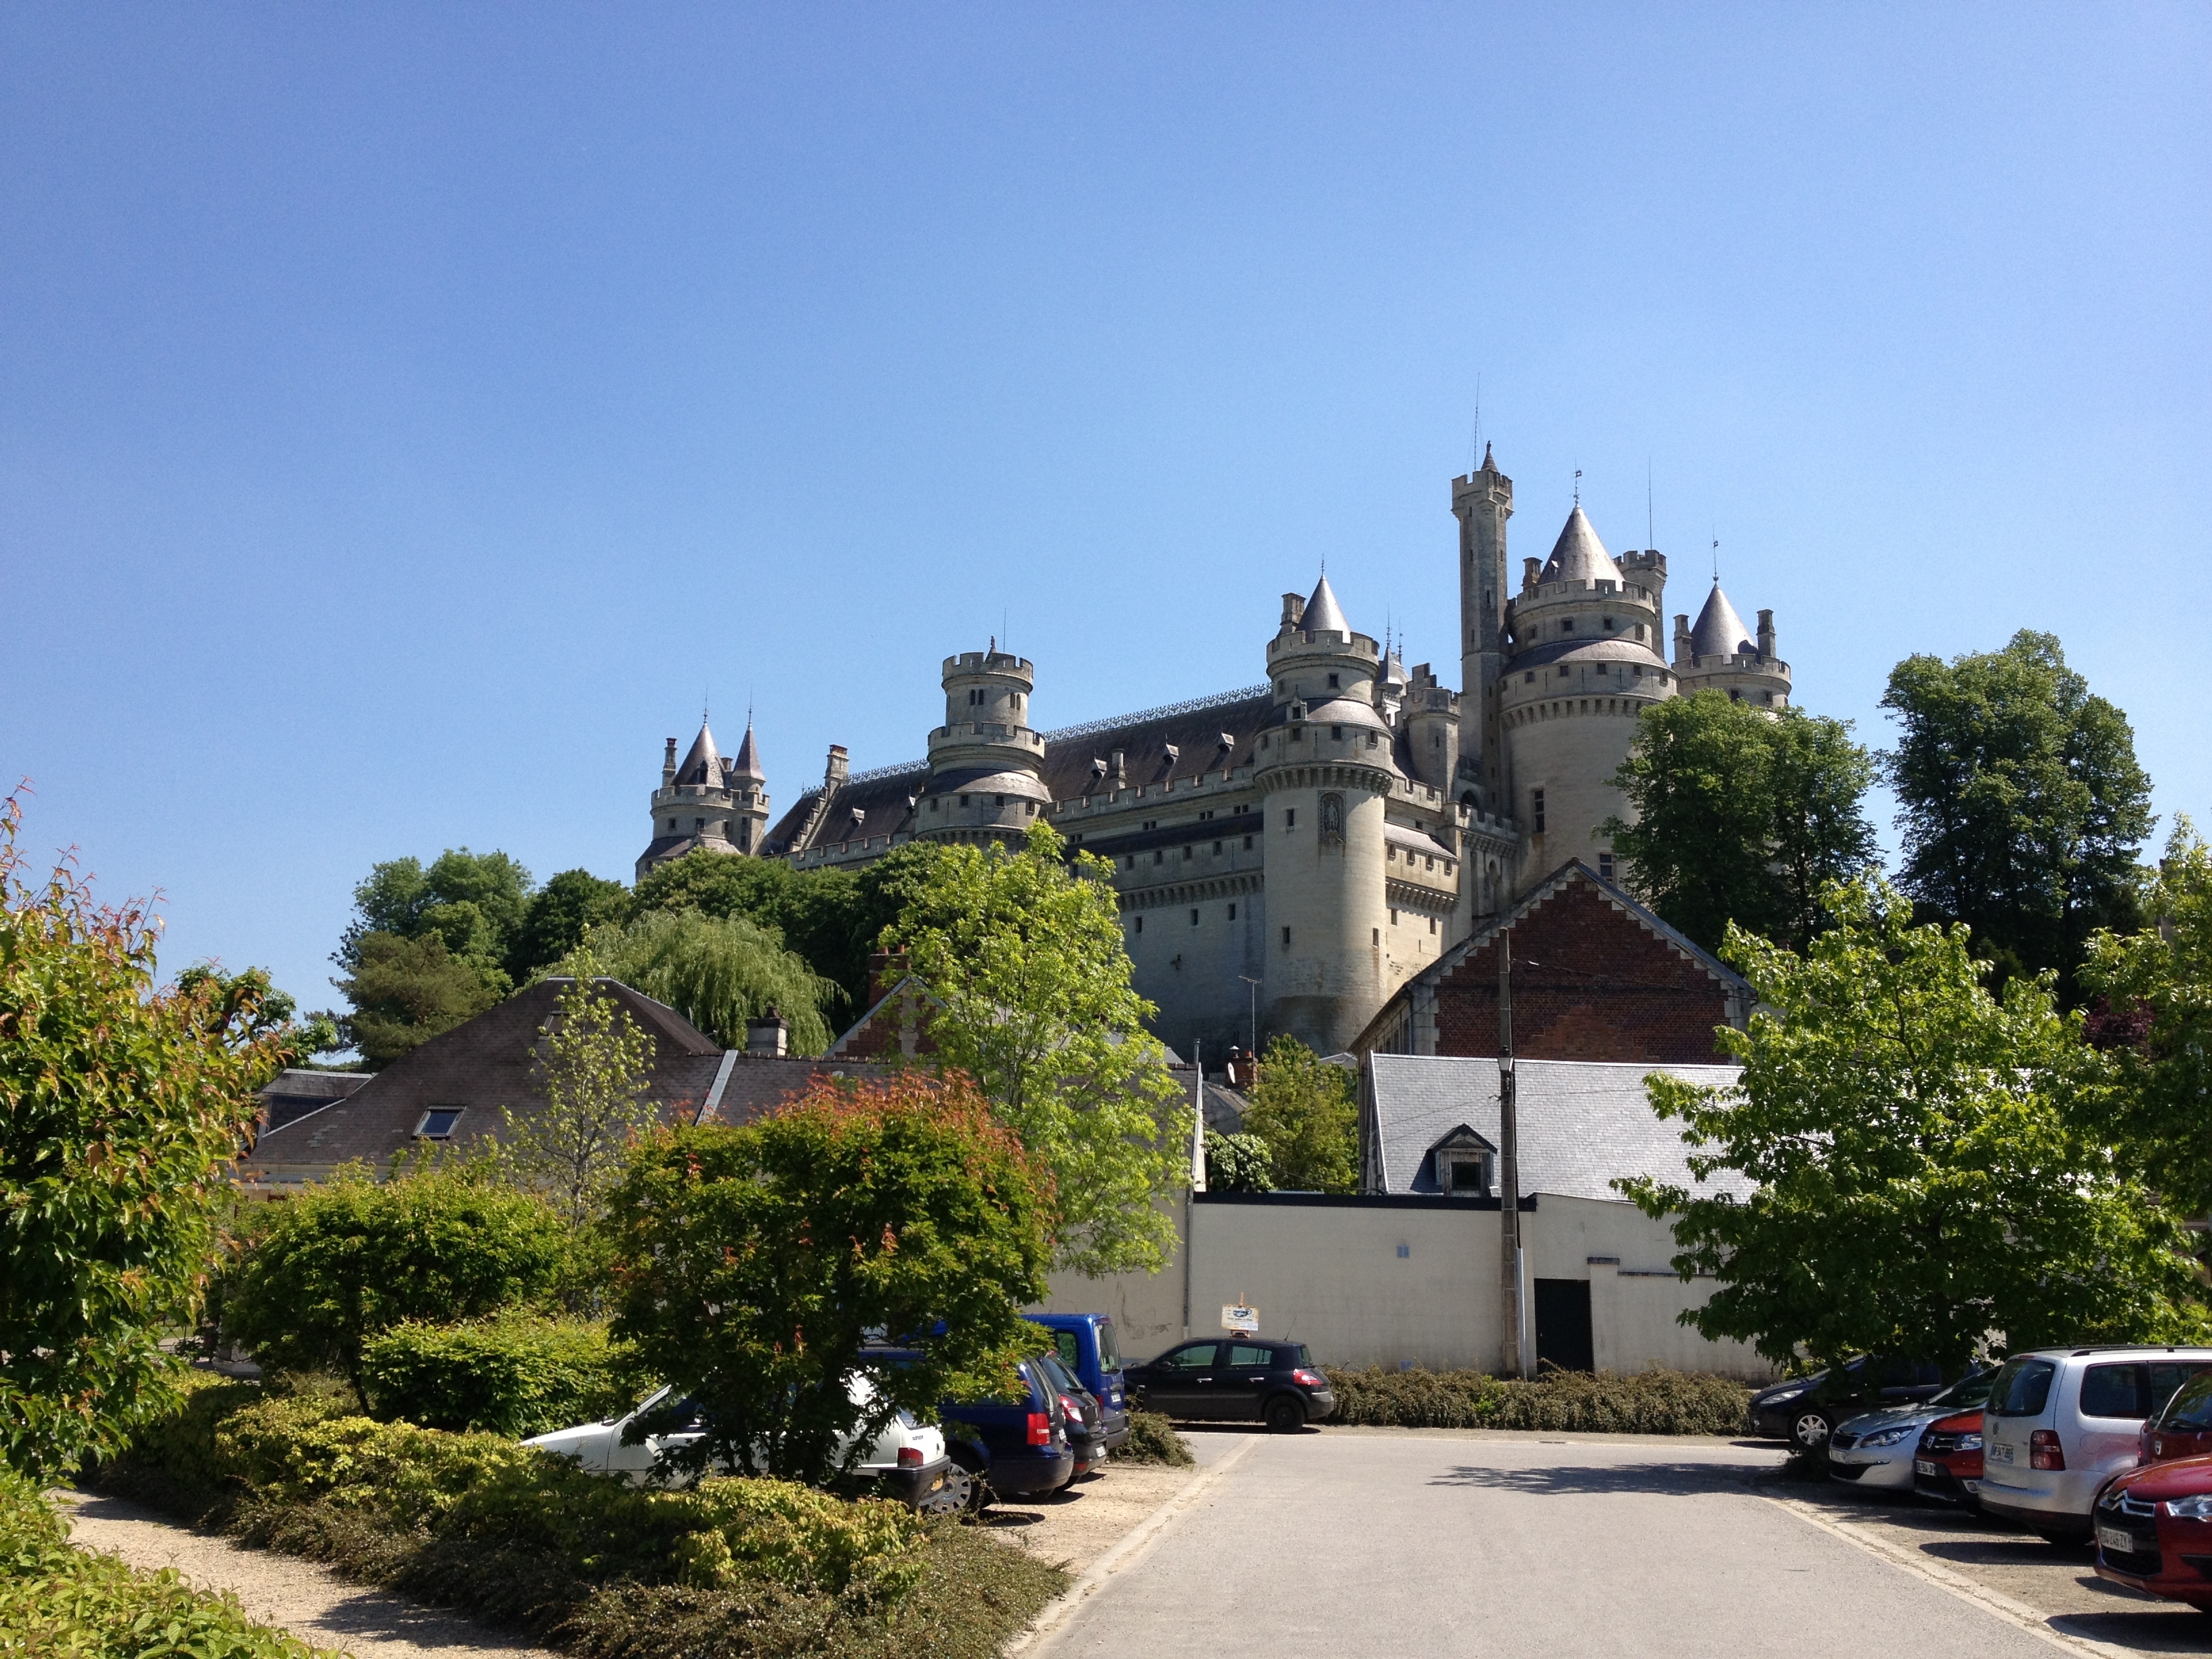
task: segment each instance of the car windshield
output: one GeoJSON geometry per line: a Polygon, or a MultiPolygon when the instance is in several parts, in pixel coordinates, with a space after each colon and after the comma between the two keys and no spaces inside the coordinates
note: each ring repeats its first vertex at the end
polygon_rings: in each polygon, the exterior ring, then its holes
{"type": "Polygon", "coordinates": [[[2212,1428],[2212,1370],[2203,1370],[2185,1383],[2169,1401],[2160,1419],[2160,1426],[2190,1431],[2202,1431],[2212,1428]]]}
{"type": "Polygon", "coordinates": [[[1995,1375],[1993,1371],[1984,1370],[1971,1374],[1930,1399],[1928,1404],[1954,1408],[1981,1407],[1989,1398],[1995,1375]]]}
{"type": "Polygon", "coordinates": [[[2022,1358],[2008,1360],[1996,1376],[1984,1408],[1990,1415],[2001,1417],[2033,1417],[2040,1414],[2046,1407],[2056,1368],[2052,1362],[2039,1358],[2022,1358]]]}
{"type": "Polygon", "coordinates": [[[1121,1370],[1123,1362],[1114,1328],[1109,1320],[1100,1319],[1094,1325],[1098,1352],[1098,1362],[1103,1371],[1110,1372],[1121,1370]]]}
{"type": "Polygon", "coordinates": [[[1040,1357],[1039,1363],[1054,1388],[1060,1391],[1073,1395],[1079,1391],[1081,1385],[1056,1356],[1048,1353],[1040,1357]]]}

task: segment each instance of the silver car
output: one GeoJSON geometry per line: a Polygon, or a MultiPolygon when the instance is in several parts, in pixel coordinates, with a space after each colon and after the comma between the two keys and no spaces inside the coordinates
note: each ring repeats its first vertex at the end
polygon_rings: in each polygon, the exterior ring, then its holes
{"type": "Polygon", "coordinates": [[[1910,1492],[1914,1487],[1914,1458],[1922,1432],[1936,1419],[1982,1406],[1988,1397],[1995,1370],[1984,1370],[1970,1374],[1931,1399],[1865,1413],[1845,1421],[1830,1436],[1826,1453],[1830,1477],[1872,1491],[1910,1492]]]}
{"type": "Polygon", "coordinates": [[[2092,1532],[2092,1503],[2108,1476],[2136,1465],[2142,1427],[2189,1378],[2212,1367],[2212,1348],[2142,1346],[2046,1350],[2015,1355],[2003,1366],[1984,1413],[1984,1474],[1979,1495],[1984,1512],[2016,1522],[2055,1541],[2084,1539],[2092,1532]]]}

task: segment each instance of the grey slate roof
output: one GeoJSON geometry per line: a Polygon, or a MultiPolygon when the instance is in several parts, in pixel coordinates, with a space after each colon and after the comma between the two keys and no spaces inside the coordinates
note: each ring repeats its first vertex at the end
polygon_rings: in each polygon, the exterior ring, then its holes
{"type": "Polygon", "coordinates": [[[1621,573],[1577,503],[1574,507],[1540,576],[1540,582],[1577,581],[1593,583],[1598,580],[1621,581],[1621,573]]]}
{"type": "Polygon", "coordinates": [[[678,771],[675,781],[678,785],[704,785],[718,787],[721,784],[720,758],[714,738],[707,724],[703,720],[699,732],[678,771]]]}
{"type": "Polygon", "coordinates": [[[750,716],[744,734],[731,770],[732,777],[756,781],[764,781],[764,775],[759,761],[753,725],[750,716]]]}
{"type": "Polygon", "coordinates": [[[1298,629],[1310,635],[1323,632],[1334,632],[1348,635],[1353,630],[1344,615],[1324,572],[1321,577],[1302,614],[1298,629]]]}
{"type": "MultiPolygon", "coordinates": [[[[1643,1086],[1645,1076],[1659,1071],[1706,1086],[1732,1085],[1741,1073],[1736,1066],[1522,1060],[1516,1066],[1522,1191],[1621,1202],[1609,1183],[1615,1177],[1649,1176],[1700,1190],[1749,1197],[1753,1186],[1743,1177],[1723,1172],[1701,1187],[1689,1175],[1680,1125],[1656,1117],[1643,1086]]],[[[1492,1058],[1430,1057],[1376,1054],[1369,1060],[1370,1164],[1389,1194],[1439,1192],[1427,1154],[1437,1142],[1464,1124],[1494,1144],[1499,1139],[1498,1063],[1492,1058]]]]}
{"type": "Polygon", "coordinates": [[[1757,648],[1754,640],[1730,604],[1716,577],[1711,591],[1692,630],[1692,650],[1701,658],[1755,653],[1757,648]]]}

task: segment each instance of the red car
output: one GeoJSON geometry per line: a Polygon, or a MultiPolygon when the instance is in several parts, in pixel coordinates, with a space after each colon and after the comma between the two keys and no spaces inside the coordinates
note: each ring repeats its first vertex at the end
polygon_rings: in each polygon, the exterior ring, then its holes
{"type": "Polygon", "coordinates": [[[2115,1475],[2100,1492],[2094,1513],[2097,1545],[2097,1572],[2100,1577],[2160,1596],[2212,1611],[2212,1456],[2197,1456],[2162,1462],[2115,1475]]]}
{"type": "Polygon", "coordinates": [[[1914,1457],[1914,1489],[1918,1494],[1942,1502],[1978,1507],[1978,1492],[1984,1471],[1983,1411],[1975,1409],[1938,1419],[1923,1430],[1914,1457]]]}
{"type": "Polygon", "coordinates": [[[2138,1462],[2144,1465],[2175,1459],[2212,1455],[2212,1371],[2204,1371],[2185,1382],[2160,1410],[2147,1419],[2139,1435],[2138,1462]]]}

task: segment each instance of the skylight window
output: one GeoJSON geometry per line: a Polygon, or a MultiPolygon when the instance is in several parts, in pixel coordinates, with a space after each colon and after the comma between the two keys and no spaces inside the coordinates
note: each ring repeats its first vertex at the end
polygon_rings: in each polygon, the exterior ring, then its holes
{"type": "Polygon", "coordinates": [[[416,1132],[416,1139],[441,1140],[451,1139],[463,1111],[461,1108],[431,1108],[424,1112],[416,1132]]]}

